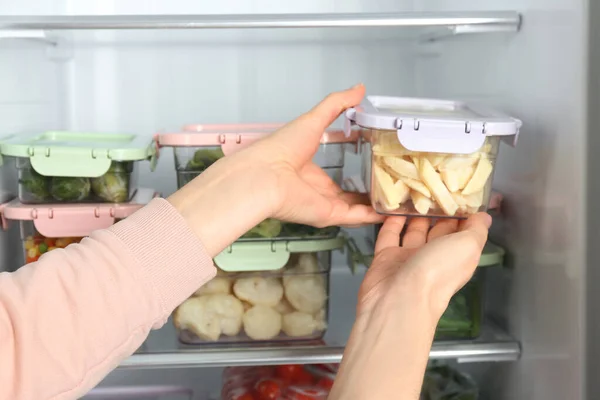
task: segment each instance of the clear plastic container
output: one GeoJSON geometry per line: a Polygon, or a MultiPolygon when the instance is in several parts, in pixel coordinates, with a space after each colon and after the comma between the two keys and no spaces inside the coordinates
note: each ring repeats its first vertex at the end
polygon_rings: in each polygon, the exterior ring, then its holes
{"type": "Polygon", "coordinates": [[[91,202],[122,203],[128,202],[134,195],[136,190],[136,162],[155,158],[156,144],[146,139],[127,134],[84,133],[57,131],[50,131],[39,134],[27,135],[13,135],[0,141],[0,152],[3,156],[15,159],[18,175],[18,190],[19,200],[26,204],[77,203],[91,202]]]}
{"type": "Polygon", "coordinates": [[[316,250],[311,252],[307,246],[296,252],[291,241],[292,249],[287,252],[284,247],[275,246],[272,251],[264,246],[255,251],[251,247],[260,243],[236,243],[220,257],[215,257],[215,263],[219,268],[218,276],[199,289],[174,312],[173,319],[180,341],[186,344],[242,343],[316,340],[321,338],[327,329],[328,317],[329,275],[331,263],[331,251],[344,245],[343,238],[312,241],[316,250]],[[235,247],[241,245],[241,250],[238,255],[235,247]],[[263,267],[268,270],[256,271],[263,267]]]}
{"type": "MultiPolygon", "coordinates": [[[[222,157],[229,155],[271,133],[277,129],[282,124],[247,124],[239,125],[231,124],[229,125],[189,125],[184,127],[184,131],[176,133],[163,133],[158,135],[158,142],[161,147],[173,147],[177,177],[177,183],[179,188],[188,183],[222,157]]],[[[337,183],[341,185],[343,178],[343,170],[346,146],[350,145],[356,148],[358,133],[347,136],[341,131],[332,131],[325,131],[321,139],[321,144],[313,160],[318,165],[337,183]]],[[[304,225],[284,223],[274,220],[267,220],[243,236],[240,240],[259,240],[272,239],[291,240],[295,239],[335,237],[340,229],[336,227],[323,228],[319,229],[304,225]]]]}
{"type": "Polygon", "coordinates": [[[11,201],[0,206],[0,212],[3,228],[7,229],[9,221],[19,221],[21,236],[23,245],[24,263],[36,262],[43,254],[58,248],[64,248],[73,243],[78,243],[83,237],[88,236],[95,230],[108,228],[120,220],[130,215],[141,208],[157,195],[152,189],[139,188],[133,199],[127,203],[116,204],[98,203],[77,204],[33,205],[23,204],[17,199],[11,201]]]}
{"type": "Polygon", "coordinates": [[[477,400],[479,397],[479,389],[474,379],[469,375],[447,365],[435,365],[427,368],[424,378],[420,400],[477,400]]]}
{"type": "Polygon", "coordinates": [[[495,112],[457,102],[420,99],[409,99],[390,97],[368,96],[361,106],[346,112],[346,132],[350,132],[351,124],[361,126],[363,166],[363,178],[369,189],[372,203],[378,214],[396,215],[465,218],[474,213],[487,210],[490,199],[492,180],[501,137],[515,145],[522,122],[495,112]]]}
{"type": "Polygon", "coordinates": [[[485,276],[487,267],[501,265],[503,261],[504,251],[500,247],[488,242],[482,254],[478,268],[472,279],[458,292],[452,297],[446,310],[440,319],[436,329],[435,340],[454,340],[461,339],[470,340],[475,339],[480,336],[483,321],[485,314],[485,276]]]}

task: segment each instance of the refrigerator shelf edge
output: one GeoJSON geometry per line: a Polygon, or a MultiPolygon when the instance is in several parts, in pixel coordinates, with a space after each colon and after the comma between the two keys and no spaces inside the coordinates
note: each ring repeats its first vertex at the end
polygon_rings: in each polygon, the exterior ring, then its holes
{"type": "Polygon", "coordinates": [[[190,15],[106,15],[28,16],[10,16],[0,17],[0,30],[10,31],[29,30],[82,30],[105,29],[232,29],[268,28],[324,28],[357,27],[437,27],[478,26],[477,33],[485,31],[488,26],[491,32],[505,31],[514,32],[519,31],[521,16],[517,11],[504,11],[474,12],[466,11],[464,12],[450,12],[360,13],[344,14],[332,13],[292,14],[190,15]]]}
{"type": "MultiPolygon", "coordinates": [[[[160,349],[146,349],[133,355],[122,362],[119,368],[139,369],[156,368],[176,368],[241,366],[260,365],[340,363],[345,347],[338,345],[293,345],[291,346],[257,346],[245,347],[229,346],[196,348],[183,346],[174,350],[160,349]]],[[[477,362],[505,362],[518,360],[522,351],[519,342],[493,324],[487,322],[479,339],[468,341],[434,342],[430,354],[430,360],[455,359],[460,363],[477,362]]]]}

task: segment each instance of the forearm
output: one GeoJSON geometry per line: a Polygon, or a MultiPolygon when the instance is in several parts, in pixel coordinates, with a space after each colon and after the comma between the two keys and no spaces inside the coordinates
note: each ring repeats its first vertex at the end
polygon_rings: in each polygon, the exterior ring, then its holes
{"type": "Polygon", "coordinates": [[[353,328],[334,387],[329,398],[333,400],[353,400],[388,399],[413,400],[419,399],[423,379],[435,330],[435,324],[428,309],[420,302],[413,300],[407,303],[379,307],[370,315],[363,315],[358,318],[353,328]]]}
{"type": "Polygon", "coordinates": [[[133,353],[142,343],[151,329],[163,325],[174,308],[216,273],[211,259],[185,222],[164,199],[156,199],[148,206],[108,230],[96,232],[79,244],[47,253],[37,262],[20,268],[16,273],[0,273],[0,364],[6,367],[0,369],[0,398],[26,399],[69,399],[78,397],[94,386],[124,358],[133,353]]]}

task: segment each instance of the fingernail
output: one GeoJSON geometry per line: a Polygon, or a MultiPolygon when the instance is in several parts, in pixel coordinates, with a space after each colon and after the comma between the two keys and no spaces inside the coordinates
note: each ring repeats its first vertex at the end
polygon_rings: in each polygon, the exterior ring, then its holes
{"type": "Polygon", "coordinates": [[[489,214],[485,213],[484,212],[485,218],[485,223],[488,229],[491,227],[492,223],[492,218],[489,214]]]}
{"type": "Polygon", "coordinates": [[[359,83],[355,85],[350,89],[352,90],[360,88],[360,87],[364,85],[361,83],[359,83]]]}

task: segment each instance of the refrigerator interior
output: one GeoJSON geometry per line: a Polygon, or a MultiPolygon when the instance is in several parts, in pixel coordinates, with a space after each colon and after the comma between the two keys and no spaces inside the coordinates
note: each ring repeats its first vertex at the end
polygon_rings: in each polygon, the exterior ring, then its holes
{"type": "MultiPolygon", "coordinates": [[[[0,132],[16,132],[55,129],[136,133],[150,136],[159,131],[173,131],[188,123],[285,122],[303,113],[328,93],[363,82],[370,94],[380,94],[476,100],[495,105],[524,121],[517,149],[502,146],[493,187],[504,194],[503,216],[494,223],[491,238],[508,250],[506,269],[491,276],[493,314],[523,346],[520,361],[468,365],[482,383],[482,392],[492,399],[585,399],[586,325],[586,209],[587,133],[586,106],[588,2],[579,0],[444,1],[438,0],[316,1],[288,4],[283,2],[230,0],[210,3],[175,0],[168,2],[65,1],[17,2],[1,1],[2,15],[121,15],[405,12],[518,11],[524,19],[519,31],[454,35],[430,27],[174,30],[106,30],[52,31],[42,39],[23,38],[23,31],[0,30],[0,132]]],[[[331,324],[326,339],[342,345],[351,327],[361,274],[350,276],[343,257],[337,254],[332,279],[331,324]]],[[[104,384],[157,381],[161,376],[178,383],[193,382],[205,391],[207,382],[215,382],[220,369],[191,368],[148,371],[125,369],[115,371],[104,384]]],[[[177,188],[171,150],[162,151],[156,172],[143,171],[140,186],[153,187],[167,196],[177,188]]],[[[2,269],[10,271],[18,267],[21,255],[9,250],[18,246],[18,233],[14,228],[1,234],[2,269]]],[[[10,164],[2,167],[2,193],[16,192],[15,171],[10,164]]],[[[170,323],[163,332],[154,332],[149,341],[173,340],[170,323]]],[[[359,157],[350,155],[345,174],[359,173],[359,157]]]]}

